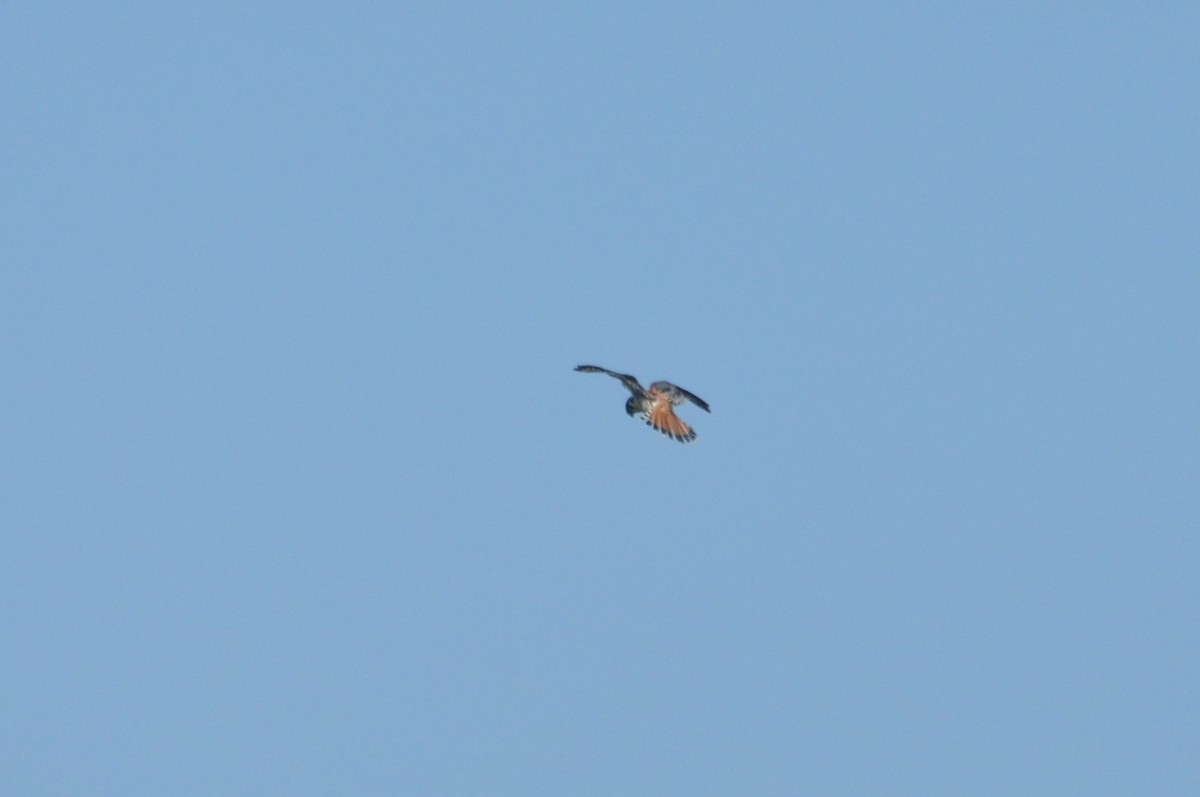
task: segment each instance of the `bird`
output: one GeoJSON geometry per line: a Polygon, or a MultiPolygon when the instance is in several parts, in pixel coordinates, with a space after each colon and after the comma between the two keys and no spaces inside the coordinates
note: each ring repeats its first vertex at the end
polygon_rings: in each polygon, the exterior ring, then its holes
{"type": "Polygon", "coordinates": [[[603,373],[618,379],[632,394],[625,404],[626,413],[631,417],[640,413],[648,426],[682,443],[690,442],[696,439],[697,433],[675,414],[673,408],[688,400],[707,412],[712,413],[707,403],[689,391],[665,381],[657,381],[644,388],[634,376],[620,373],[592,365],[579,365],[573,370],[586,373],[603,373]]]}

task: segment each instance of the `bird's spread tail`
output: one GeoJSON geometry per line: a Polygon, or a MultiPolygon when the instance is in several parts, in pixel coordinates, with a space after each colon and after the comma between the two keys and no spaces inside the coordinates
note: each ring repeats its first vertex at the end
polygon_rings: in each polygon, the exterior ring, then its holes
{"type": "Polygon", "coordinates": [[[672,411],[671,406],[665,402],[660,402],[654,406],[646,416],[646,423],[653,428],[680,442],[690,442],[696,439],[696,433],[672,411]]]}

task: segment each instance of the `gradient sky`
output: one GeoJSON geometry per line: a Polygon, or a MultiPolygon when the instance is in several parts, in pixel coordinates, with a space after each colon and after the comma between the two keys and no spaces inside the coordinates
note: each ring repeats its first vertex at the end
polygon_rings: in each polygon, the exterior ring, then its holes
{"type": "Polygon", "coordinates": [[[9,795],[1180,795],[1200,793],[1200,62],[1195,3],[716,4],[8,4],[0,14],[2,470],[0,474],[0,765],[9,795]],[[713,405],[680,409],[700,439],[682,446],[625,417],[620,383],[571,370],[585,362],[683,385],[713,405]]]}

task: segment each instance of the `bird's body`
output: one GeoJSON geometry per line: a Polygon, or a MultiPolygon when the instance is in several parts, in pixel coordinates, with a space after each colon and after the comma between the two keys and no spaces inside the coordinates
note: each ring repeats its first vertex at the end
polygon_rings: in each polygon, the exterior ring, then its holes
{"type": "Polygon", "coordinates": [[[664,381],[654,382],[644,389],[635,377],[592,365],[579,365],[574,370],[587,373],[603,373],[620,380],[632,395],[626,402],[626,411],[629,416],[640,414],[649,426],[680,442],[690,442],[696,438],[696,433],[674,413],[673,407],[681,404],[687,399],[707,412],[711,412],[707,403],[685,389],[664,381]]]}

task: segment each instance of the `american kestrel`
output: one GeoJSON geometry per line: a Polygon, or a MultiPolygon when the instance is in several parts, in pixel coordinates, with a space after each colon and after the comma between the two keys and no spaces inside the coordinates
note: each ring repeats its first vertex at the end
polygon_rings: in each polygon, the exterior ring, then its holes
{"type": "Polygon", "coordinates": [[[689,400],[707,412],[711,412],[707,403],[689,391],[665,381],[654,382],[647,388],[643,388],[635,377],[591,365],[579,365],[573,370],[588,373],[604,373],[620,380],[633,395],[626,402],[626,412],[630,416],[640,413],[649,426],[680,442],[690,442],[697,437],[696,433],[674,413],[672,407],[689,400]]]}

